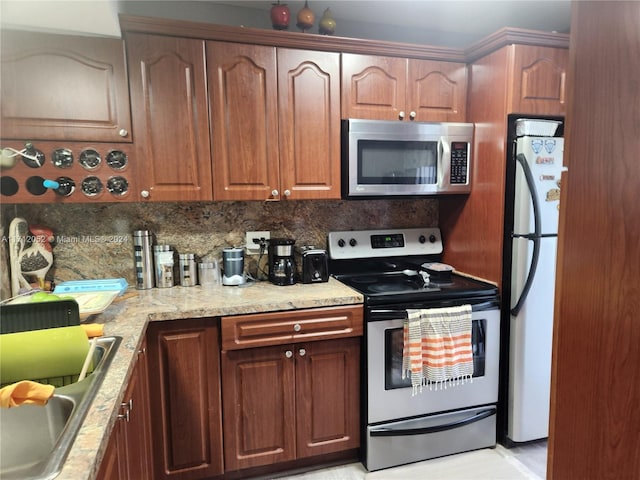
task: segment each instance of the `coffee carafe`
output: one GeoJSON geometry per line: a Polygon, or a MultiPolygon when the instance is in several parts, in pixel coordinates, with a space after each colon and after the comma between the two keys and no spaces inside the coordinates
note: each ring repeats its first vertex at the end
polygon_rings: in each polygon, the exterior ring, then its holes
{"type": "Polygon", "coordinates": [[[269,240],[268,253],[269,277],[270,282],[276,285],[292,285],[296,283],[296,266],[294,254],[294,248],[295,240],[286,238],[272,238],[269,240]]]}

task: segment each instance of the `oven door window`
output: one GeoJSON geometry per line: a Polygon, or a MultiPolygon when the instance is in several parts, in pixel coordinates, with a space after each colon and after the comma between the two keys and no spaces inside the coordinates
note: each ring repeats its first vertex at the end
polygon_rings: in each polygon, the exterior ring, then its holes
{"type": "MultiPolygon", "coordinates": [[[[403,380],[402,375],[403,339],[403,328],[385,329],[385,390],[389,390],[399,388],[411,387],[411,380],[408,376],[403,380]]],[[[472,346],[474,370],[473,377],[482,377],[485,373],[486,351],[486,319],[472,320],[472,346]]]]}
{"type": "Polygon", "coordinates": [[[371,140],[358,140],[358,184],[377,185],[400,184],[438,184],[437,171],[437,141],[393,141],[371,140]]]}

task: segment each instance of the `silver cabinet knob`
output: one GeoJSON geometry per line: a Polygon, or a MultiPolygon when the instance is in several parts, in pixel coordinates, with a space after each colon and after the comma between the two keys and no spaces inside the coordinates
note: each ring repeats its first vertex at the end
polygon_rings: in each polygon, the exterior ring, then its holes
{"type": "Polygon", "coordinates": [[[273,189],[275,190],[272,190],[271,195],[275,197],[279,195],[279,191],[277,189],[273,189]]]}
{"type": "Polygon", "coordinates": [[[401,120],[405,118],[405,113],[404,111],[400,111],[399,114],[399,119],[401,119],[401,120]]]}
{"type": "Polygon", "coordinates": [[[293,328],[295,332],[297,332],[301,331],[302,328],[300,324],[295,324],[293,328]]]}
{"type": "Polygon", "coordinates": [[[125,129],[120,129],[118,133],[121,137],[127,137],[128,135],[128,131],[125,129]]]}
{"type": "Polygon", "coordinates": [[[290,350],[287,350],[285,353],[286,358],[292,358],[293,354],[294,353],[290,350]]]}
{"type": "Polygon", "coordinates": [[[305,356],[306,354],[306,350],[304,348],[300,348],[302,349],[299,349],[299,355],[301,356],[305,356]]]}
{"type": "Polygon", "coordinates": [[[410,114],[410,118],[411,120],[415,119],[417,114],[416,113],[415,111],[411,111],[410,114]]]}
{"type": "Polygon", "coordinates": [[[284,196],[287,197],[289,197],[291,195],[291,191],[287,189],[284,192],[284,196]]]}
{"type": "Polygon", "coordinates": [[[141,190],[141,197],[145,198],[149,198],[150,194],[151,193],[147,190],[143,190],[142,192],[141,190]]]}

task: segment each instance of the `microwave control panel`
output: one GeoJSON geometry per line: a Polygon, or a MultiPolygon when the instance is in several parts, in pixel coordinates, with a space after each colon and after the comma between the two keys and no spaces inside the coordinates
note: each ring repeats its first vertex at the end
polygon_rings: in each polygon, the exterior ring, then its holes
{"type": "Polygon", "coordinates": [[[469,144],[466,142],[452,142],[451,147],[451,157],[450,180],[450,184],[467,184],[468,176],[468,150],[469,144]]]}

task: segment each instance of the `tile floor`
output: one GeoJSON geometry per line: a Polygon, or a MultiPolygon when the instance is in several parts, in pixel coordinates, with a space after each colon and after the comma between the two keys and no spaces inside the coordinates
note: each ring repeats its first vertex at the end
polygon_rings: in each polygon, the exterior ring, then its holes
{"type": "Polygon", "coordinates": [[[544,480],[546,475],[546,457],[547,447],[546,440],[509,449],[499,445],[494,449],[485,449],[453,455],[374,472],[367,472],[360,463],[353,463],[300,474],[275,477],[279,480],[544,480]]]}

